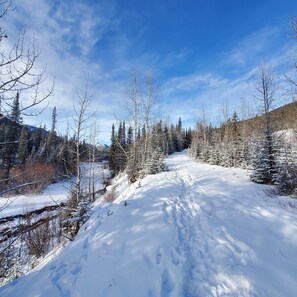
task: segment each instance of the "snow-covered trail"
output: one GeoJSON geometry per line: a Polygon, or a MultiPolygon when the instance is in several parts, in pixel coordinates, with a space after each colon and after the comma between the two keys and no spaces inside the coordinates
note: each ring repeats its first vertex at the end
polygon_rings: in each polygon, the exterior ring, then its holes
{"type": "Polygon", "coordinates": [[[168,163],[170,170],[175,173],[175,180],[180,186],[180,194],[175,199],[168,202],[167,211],[167,217],[173,216],[173,223],[178,229],[178,242],[182,244],[176,249],[175,257],[183,264],[183,296],[296,296],[297,292],[296,269],[297,234],[296,211],[281,209],[278,204],[268,202],[262,199],[264,195],[264,187],[251,183],[245,171],[237,169],[228,169],[210,165],[196,164],[181,154],[173,156],[168,163]]]}
{"type": "Polygon", "coordinates": [[[281,208],[276,202],[263,200],[263,187],[250,182],[246,172],[239,169],[230,169],[195,163],[183,152],[166,159],[169,171],[143,179],[140,186],[136,184],[126,187],[124,183],[118,185],[117,190],[120,195],[116,202],[105,206],[95,205],[92,217],[80,231],[76,239],[53,259],[48,258],[40,267],[11,284],[0,288],[0,296],[127,296],[131,297],[154,296],[188,297],[197,296],[296,296],[297,288],[297,210],[281,208]],[[124,200],[129,204],[125,207],[124,200]]]}

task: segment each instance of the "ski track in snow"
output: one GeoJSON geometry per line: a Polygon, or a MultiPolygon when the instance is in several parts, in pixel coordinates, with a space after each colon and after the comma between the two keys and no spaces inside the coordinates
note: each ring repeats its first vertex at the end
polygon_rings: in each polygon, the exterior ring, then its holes
{"type": "Polygon", "coordinates": [[[55,258],[40,268],[11,284],[0,288],[0,296],[40,296],[47,297],[58,296],[73,297],[82,296],[115,297],[127,296],[132,297],[215,297],[223,296],[234,297],[240,296],[247,297],[277,297],[281,296],[296,297],[297,287],[296,277],[297,273],[297,238],[297,217],[296,210],[282,208],[274,201],[266,201],[261,198],[263,187],[250,182],[245,171],[196,163],[188,158],[184,152],[169,157],[166,162],[169,171],[144,178],[139,185],[134,184],[128,187],[123,182],[115,188],[119,196],[115,204],[95,205],[90,220],[81,228],[76,239],[71,243],[55,258]]]}

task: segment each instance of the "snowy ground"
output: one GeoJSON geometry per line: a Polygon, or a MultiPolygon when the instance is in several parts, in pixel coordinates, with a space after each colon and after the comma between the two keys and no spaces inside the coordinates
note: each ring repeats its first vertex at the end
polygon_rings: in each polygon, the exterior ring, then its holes
{"type": "MultiPolygon", "coordinates": [[[[42,193],[34,195],[20,195],[7,198],[3,197],[0,197],[0,218],[1,218],[31,211],[42,208],[45,206],[54,205],[64,202],[69,198],[68,193],[71,187],[71,181],[67,181],[65,182],[61,182],[49,185],[42,193]]],[[[103,169],[103,165],[100,163],[94,164],[93,168],[87,163],[83,163],[82,168],[85,188],[88,186],[88,180],[94,170],[94,174],[96,183],[96,190],[102,189],[104,187],[102,183],[104,179],[109,173],[107,169],[103,169]]]]}
{"type": "Polygon", "coordinates": [[[49,257],[32,272],[8,285],[0,288],[0,296],[105,296],[127,296],[131,297],[154,296],[190,297],[195,296],[296,296],[297,288],[297,210],[280,207],[276,201],[264,199],[263,187],[250,182],[246,172],[239,169],[230,169],[196,163],[188,158],[184,152],[171,156],[167,161],[169,171],[154,176],[150,176],[127,188],[122,182],[116,189],[120,195],[114,204],[102,205],[95,205],[91,218],[80,231],[76,239],[55,257],[49,257]]]}

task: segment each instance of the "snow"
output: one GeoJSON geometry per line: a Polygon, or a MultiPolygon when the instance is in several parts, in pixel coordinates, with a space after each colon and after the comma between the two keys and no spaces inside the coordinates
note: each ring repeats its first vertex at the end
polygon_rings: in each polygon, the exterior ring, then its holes
{"type": "Polygon", "coordinates": [[[34,195],[20,195],[7,198],[1,197],[0,200],[0,217],[12,216],[18,214],[23,213],[37,209],[50,205],[54,205],[57,203],[65,202],[67,199],[67,193],[70,186],[69,182],[52,184],[47,187],[42,193],[34,195]]]}
{"type": "Polygon", "coordinates": [[[290,143],[295,144],[297,139],[296,138],[296,131],[294,131],[294,129],[289,128],[291,129],[280,130],[275,132],[274,131],[274,135],[278,137],[287,143],[290,143]]]}
{"type": "MultiPolygon", "coordinates": [[[[69,181],[54,183],[56,184],[50,184],[44,191],[39,194],[31,195],[19,195],[6,198],[4,197],[0,197],[0,218],[11,216],[42,208],[45,206],[49,206],[58,204],[65,201],[69,198],[68,194],[71,187],[71,181],[67,180],[69,181]]],[[[83,183],[87,188],[88,184],[88,180],[94,170],[94,174],[96,183],[96,191],[104,187],[102,183],[105,175],[105,177],[109,174],[108,170],[103,168],[102,164],[98,163],[93,166],[87,163],[82,163],[83,179],[83,183]]]]}
{"type": "Polygon", "coordinates": [[[297,288],[296,276],[297,272],[297,214],[296,209],[281,207],[276,200],[266,199],[265,187],[250,182],[247,172],[241,169],[227,168],[197,163],[190,159],[182,152],[171,156],[166,160],[169,171],[146,177],[140,182],[129,186],[122,176],[114,187],[119,196],[113,204],[94,203],[92,216],[81,229],[76,239],[51,260],[48,259],[28,274],[7,285],[0,288],[0,296],[127,296],[131,297],[152,296],[190,297],[199,296],[296,296],[297,288]]]}

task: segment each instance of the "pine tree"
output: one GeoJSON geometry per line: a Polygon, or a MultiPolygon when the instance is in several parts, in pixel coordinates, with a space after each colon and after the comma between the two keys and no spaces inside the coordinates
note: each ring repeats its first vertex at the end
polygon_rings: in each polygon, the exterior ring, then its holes
{"type": "Polygon", "coordinates": [[[56,161],[57,155],[58,154],[57,147],[57,140],[56,136],[53,132],[49,132],[49,133],[47,137],[46,146],[45,151],[46,149],[45,155],[46,153],[46,161],[51,163],[56,161]]]}
{"type": "Polygon", "coordinates": [[[46,160],[51,163],[56,162],[58,153],[59,153],[58,146],[58,140],[56,132],[57,114],[56,107],[54,107],[52,111],[52,116],[51,129],[47,136],[46,153],[46,160]]]}
{"type": "Polygon", "coordinates": [[[115,127],[113,123],[112,127],[111,142],[111,144],[109,154],[109,166],[111,170],[114,175],[118,174],[119,170],[118,171],[117,160],[117,139],[116,141],[117,136],[115,131],[115,127]]]}
{"type": "Polygon", "coordinates": [[[164,166],[163,162],[164,156],[164,148],[162,147],[164,134],[163,131],[162,126],[162,122],[160,121],[159,123],[155,124],[152,128],[152,135],[150,136],[150,140],[148,144],[147,155],[146,161],[142,166],[142,171],[144,175],[151,174],[155,174],[161,171],[164,166]]]}
{"type": "Polygon", "coordinates": [[[186,148],[190,148],[192,139],[192,133],[191,128],[190,126],[187,130],[186,128],[185,135],[185,140],[184,147],[186,148]]]}
{"type": "Polygon", "coordinates": [[[253,166],[254,170],[251,176],[251,180],[255,182],[260,183],[270,184],[274,182],[275,176],[277,172],[277,165],[275,161],[277,154],[277,150],[275,146],[275,141],[271,138],[265,138],[257,141],[256,146],[255,154],[253,162],[253,166]]]}
{"type": "Polygon", "coordinates": [[[133,130],[131,126],[129,126],[127,134],[127,144],[128,148],[132,145],[133,139],[133,130]]]}
{"type": "Polygon", "coordinates": [[[74,169],[75,163],[70,145],[70,141],[69,141],[67,136],[66,135],[63,139],[63,140],[58,149],[57,160],[58,163],[62,165],[63,169],[63,171],[67,176],[74,173],[74,169]]]}
{"type": "Polygon", "coordinates": [[[122,134],[121,145],[124,150],[126,147],[126,132],[125,121],[123,121],[122,128],[122,134]]]}
{"type": "Polygon", "coordinates": [[[57,120],[57,114],[56,107],[54,107],[52,113],[52,122],[51,129],[51,133],[55,133],[57,120]]]}
{"type": "Polygon", "coordinates": [[[164,127],[163,147],[164,149],[164,154],[165,156],[169,155],[169,130],[166,124],[164,127]]]}
{"type": "Polygon", "coordinates": [[[30,138],[28,149],[29,152],[31,156],[34,156],[36,156],[35,155],[39,149],[42,140],[42,136],[43,132],[41,127],[40,126],[37,130],[32,132],[30,138]],[[34,146],[34,154],[32,155],[32,152],[34,146]]]}
{"type": "Polygon", "coordinates": [[[116,151],[115,149],[116,155],[116,161],[117,173],[124,170],[126,166],[126,155],[125,150],[126,146],[125,135],[125,126],[124,122],[120,122],[120,124],[118,130],[117,138],[116,143],[116,151]]]}
{"type": "Polygon", "coordinates": [[[284,143],[282,144],[277,162],[277,173],[274,178],[277,191],[278,194],[283,195],[292,195],[297,194],[297,157],[296,153],[291,145],[284,143]]]}
{"type": "Polygon", "coordinates": [[[11,110],[10,114],[10,118],[13,122],[20,123],[22,122],[20,108],[20,94],[21,93],[17,92],[16,96],[13,101],[11,110]]]}
{"type": "Polygon", "coordinates": [[[251,177],[251,180],[264,183],[274,183],[274,177],[277,172],[276,165],[276,159],[275,140],[273,136],[270,116],[270,112],[274,101],[275,87],[274,80],[272,72],[265,64],[261,63],[259,70],[259,79],[256,85],[256,92],[255,97],[260,101],[265,121],[264,135],[263,139],[261,143],[260,151],[257,155],[258,159],[255,164],[256,165],[255,170],[251,177]]]}
{"type": "Polygon", "coordinates": [[[17,93],[12,105],[10,113],[10,119],[4,127],[4,143],[2,151],[3,157],[3,164],[6,170],[5,178],[8,178],[10,170],[14,165],[16,161],[16,155],[18,148],[18,142],[20,135],[21,131],[21,127],[19,124],[21,121],[20,110],[19,93],[17,93]]]}
{"type": "Polygon", "coordinates": [[[182,122],[181,118],[179,118],[178,123],[176,127],[176,151],[182,151],[184,148],[184,134],[182,126],[182,122]]]}
{"type": "Polygon", "coordinates": [[[23,126],[19,140],[18,146],[18,150],[16,158],[16,161],[18,165],[22,165],[26,163],[25,162],[27,155],[27,133],[25,128],[23,126]]]}

